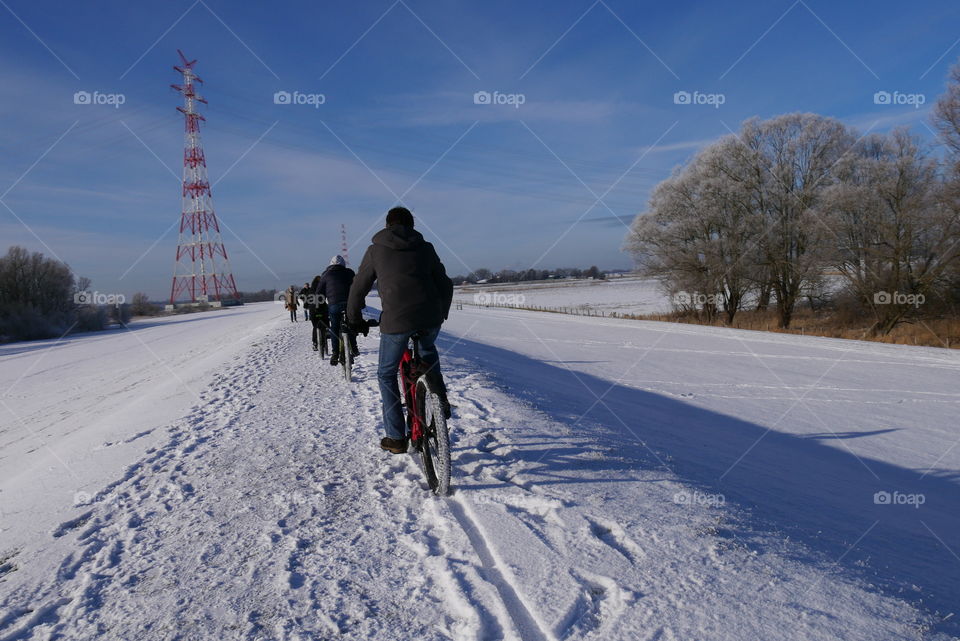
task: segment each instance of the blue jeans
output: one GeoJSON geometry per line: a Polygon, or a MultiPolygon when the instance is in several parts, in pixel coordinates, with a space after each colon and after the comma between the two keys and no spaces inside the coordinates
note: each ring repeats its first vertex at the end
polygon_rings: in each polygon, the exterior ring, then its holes
{"type": "MultiPolygon", "coordinates": [[[[378,378],[381,395],[384,429],[387,437],[398,440],[406,437],[406,425],[402,410],[402,400],[398,383],[398,372],[399,364],[410,337],[414,332],[394,334],[381,333],[379,353],[378,378]]],[[[439,362],[439,356],[435,343],[440,327],[421,330],[420,347],[420,355],[423,361],[431,367],[431,378],[437,381],[442,381],[439,362]]]]}
{"type": "Polygon", "coordinates": [[[332,303],[328,305],[329,321],[329,333],[332,341],[333,351],[336,352],[339,342],[342,314],[346,307],[346,302],[342,303],[332,303]]]}

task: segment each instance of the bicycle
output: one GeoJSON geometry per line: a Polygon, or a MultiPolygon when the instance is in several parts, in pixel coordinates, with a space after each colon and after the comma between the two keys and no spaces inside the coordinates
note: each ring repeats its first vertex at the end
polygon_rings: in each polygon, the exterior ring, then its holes
{"type": "Polygon", "coordinates": [[[355,339],[355,335],[352,331],[346,319],[346,313],[345,311],[340,314],[340,333],[338,338],[338,342],[340,350],[340,361],[347,383],[352,382],[352,368],[354,356],[351,347],[355,339]]]}
{"type": "Polygon", "coordinates": [[[329,328],[326,323],[321,323],[319,330],[320,335],[318,339],[318,351],[321,358],[326,359],[329,355],[329,336],[328,338],[329,328]]]}
{"type": "Polygon", "coordinates": [[[319,339],[319,346],[318,350],[321,358],[325,359],[329,356],[328,337],[329,328],[323,323],[320,328],[321,337],[319,339]]]}
{"type": "MultiPolygon", "coordinates": [[[[431,381],[430,368],[420,357],[419,333],[415,333],[411,337],[401,358],[398,374],[406,411],[406,425],[414,450],[420,453],[420,465],[431,491],[436,495],[445,496],[450,492],[451,462],[449,432],[440,397],[436,390],[437,383],[431,381]]],[[[369,320],[368,327],[378,326],[378,321],[369,320]]]]}
{"type": "MultiPolygon", "coordinates": [[[[329,338],[329,326],[326,319],[327,315],[326,312],[316,308],[311,310],[311,316],[315,315],[319,317],[319,323],[311,330],[314,334],[313,338],[317,341],[315,349],[319,354],[321,358],[326,358],[329,354],[328,342],[329,338]]],[[[313,318],[310,318],[311,322],[313,322],[313,318]]],[[[324,306],[323,310],[327,309],[324,306]]]]}

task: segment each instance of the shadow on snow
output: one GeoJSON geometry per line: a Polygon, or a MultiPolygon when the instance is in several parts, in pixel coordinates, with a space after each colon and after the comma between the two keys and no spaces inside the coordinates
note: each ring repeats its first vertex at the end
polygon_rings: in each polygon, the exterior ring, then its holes
{"type": "MultiPolygon", "coordinates": [[[[530,433],[513,455],[533,467],[525,473],[542,485],[591,483],[581,477],[583,470],[596,470],[596,482],[617,482],[610,473],[626,468],[664,469],[647,447],[668,463],[680,481],[724,495],[727,502],[747,508],[751,527],[800,541],[810,553],[803,562],[834,565],[895,597],[907,598],[943,615],[954,612],[960,587],[960,488],[957,471],[908,469],[878,460],[855,456],[840,446],[820,443],[824,440],[867,438],[889,430],[839,431],[835,434],[793,435],[685,403],[673,398],[625,386],[493,346],[443,335],[439,341],[451,349],[448,355],[482,363],[498,386],[525,391],[523,398],[557,422],[569,425],[586,413],[575,429],[592,442],[617,445],[616,458],[590,461],[571,458],[583,451],[571,446],[568,436],[560,446],[548,433],[530,433]],[[925,501],[920,507],[883,503],[894,494],[923,494],[925,501]],[[568,474],[574,464],[580,474],[568,474]]],[[[953,618],[937,627],[956,634],[960,626],[953,618]]],[[[493,454],[457,452],[455,456],[495,456],[493,454]]]]}

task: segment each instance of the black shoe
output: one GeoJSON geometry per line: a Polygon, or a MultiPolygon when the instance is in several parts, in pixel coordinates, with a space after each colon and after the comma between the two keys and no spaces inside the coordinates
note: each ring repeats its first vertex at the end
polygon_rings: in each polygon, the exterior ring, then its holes
{"type": "Polygon", "coordinates": [[[381,448],[394,454],[401,454],[407,452],[408,444],[408,439],[392,439],[388,437],[384,437],[380,442],[381,448]]]}
{"type": "Polygon", "coordinates": [[[330,365],[335,366],[339,364],[339,354],[335,352],[331,357],[330,361],[330,365]]]}
{"type": "Polygon", "coordinates": [[[313,351],[319,351],[319,349],[317,345],[315,343],[313,346],[313,351]]]}

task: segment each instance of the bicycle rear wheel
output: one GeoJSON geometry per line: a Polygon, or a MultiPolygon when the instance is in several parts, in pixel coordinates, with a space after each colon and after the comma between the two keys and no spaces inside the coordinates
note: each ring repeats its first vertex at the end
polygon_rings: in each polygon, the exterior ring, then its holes
{"type": "Polygon", "coordinates": [[[340,340],[340,354],[346,382],[352,382],[352,366],[353,358],[348,337],[346,333],[342,333],[340,340]]]}
{"type": "Polygon", "coordinates": [[[326,325],[321,323],[313,328],[314,333],[313,337],[316,342],[314,342],[321,357],[326,357],[328,353],[327,345],[328,335],[328,331],[326,325]]]}
{"type": "Polygon", "coordinates": [[[450,489],[451,469],[450,447],[448,427],[438,398],[422,375],[417,382],[417,404],[424,432],[420,444],[421,464],[429,486],[433,493],[442,496],[448,495],[450,489]]]}

